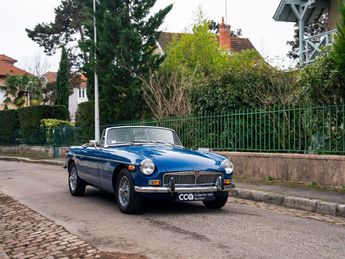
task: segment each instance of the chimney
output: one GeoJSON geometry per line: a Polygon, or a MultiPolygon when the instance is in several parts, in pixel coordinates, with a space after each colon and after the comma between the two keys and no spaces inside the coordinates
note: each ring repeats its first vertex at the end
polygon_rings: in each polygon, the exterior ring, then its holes
{"type": "Polygon", "coordinates": [[[229,51],[231,50],[231,40],[230,25],[226,25],[224,22],[224,17],[222,17],[222,21],[219,27],[219,43],[220,47],[221,47],[229,51]]]}

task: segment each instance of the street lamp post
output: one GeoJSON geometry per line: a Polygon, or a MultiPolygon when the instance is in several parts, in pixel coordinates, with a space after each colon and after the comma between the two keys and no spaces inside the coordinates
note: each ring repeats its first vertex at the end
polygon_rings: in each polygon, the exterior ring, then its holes
{"type": "Polygon", "coordinates": [[[94,87],[95,107],[95,139],[98,143],[100,139],[100,129],[99,110],[99,98],[98,79],[96,61],[97,58],[96,53],[97,38],[96,19],[96,0],[93,0],[94,23],[94,62],[95,68],[94,77],[94,87]]]}

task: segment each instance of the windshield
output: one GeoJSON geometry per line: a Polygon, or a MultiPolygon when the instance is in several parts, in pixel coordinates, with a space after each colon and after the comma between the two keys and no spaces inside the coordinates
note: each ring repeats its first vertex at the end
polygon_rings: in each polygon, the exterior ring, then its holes
{"type": "Polygon", "coordinates": [[[107,146],[118,145],[116,144],[137,143],[155,143],[175,145],[181,145],[181,143],[175,132],[169,129],[158,128],[146,127],[124,127],[122,128],[115,128],[109,129],[107,136],[106,142],[107,146]]]}

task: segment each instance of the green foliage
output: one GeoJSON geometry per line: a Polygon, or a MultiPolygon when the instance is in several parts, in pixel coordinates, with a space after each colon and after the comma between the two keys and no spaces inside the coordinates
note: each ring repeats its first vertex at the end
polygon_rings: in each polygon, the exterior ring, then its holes
{"type": "Polygon", "coordinates": [[[5,92],[5,98],[4,103],[14,103],[17,107],[21,107],[25,106],[25,97],[29,94],[31,100],[37,100],[42,98],[42,93],[41,84],[40,80],[36,77],[28,75],[21,76],[8,76],[6,80],[6,84],[4,88],[5,92]]]}
{"type": "Polygon", "coordinates": [[[0,111],[0,125],[2,125],[0,128],[0,144],[15,144],[17,141],[19,125],[17,111],[15,110],[3,110],[5,111],[0,111]]]}
{"type": "Polygon", "coordinates": [[[333,46],[334,50],[333,52],[333,56],[336,66],[344,80],[345,80],[345,3],[344,1],[340,1],[340,19],[338,25],[337,24],[338,31],[335,37],[335,42],[333,46]]]}
{"type": "MultiPolygon", "coordinates": [[[[76,124],[75,126],[77,127],[78,133],[76,137],[77,141],[77,143],[85,143],[89,141],[90,140],[95,138],[94,129],[95,129],[94,114],[94,104],[93,100],[88,102],[84,102],[79,104],[78,111],[76,117],[76,124]]],[[[105,103],[102,99],[100,102],[100,124],[104,124],[106,120],[105,115],[106,117],[106,110],[105,112],[106,107],[105,103]]]]}
{"type": "Polygon", "coordinates": [[[19,134],[22,143],[31,144],[46,144],[45,131],[44,129],[40,127],[42,119],[50,118],[54,118],[62,120],[67,120],[67,111],[65,106],[34,106],[18,109],[18,115],[20,127],[19,134]]]}
{"type": "MultiPolygon", "coordinates": [[[[99,78],[99,88],[100,98],[105,100],[107,108],[107,114],[106,118],[112,121],[119,119],[141,118],[149,114],[149,110],[142,97],[141,81],[135,75],[146,75],[150,70],[155,71],[162,61],[162,57],[154,54],[156,43],[160,33],[159,29],[166,15],[171,10],[172,4],[154,14],[150,12],[157,0],[114,1],[106,0],[97,1],[97,50],[95,50],[93,41],[94,35],[92,1],[84,0],[63,0],[59,7],[55,9],[55,21],[47,24],[38,24],[33,30],[27,29],[28,36],[34,41],[44,48],[46,53],[54,54],[56,49],[66,46],[73,46],[68,48],[72,63],[84,71],[88,79],[88,95],[89,99],[94,99],[94,72],[97,71],[99,78]],[[93,59],[95,51],[97,52],[97,65],[93,59]],[[77,50],[71,51],[71,48],[77,48],[77,50]],[[74,56],[70,53],[79,53],[74,56]]],[[[57,103],[64,104],[58,97],[57,103]]]]}
{"type": "Polygon", "coordinates": [[[345,80],[341,72],[338,68],[329,49],[324,49],[318,58],[314,63],[308,65],[303,69],[301,71],[298,78],[298,84],[303,91],[304,101],[307,105],[326,105],[343,104],[345,96],[345,80]]]}
{"type": "MultiPolygon", "coordinates": [[[[88,63],[84,68],[87,73],[87,77],[89,80],[88,95],[91,100],[94,96],[93,80],[93,74],[96,68],[99,78],[99,84],[100,98],[105,100],[107,108],[107,114],[105,123],[110,121],[140,118],[148,114],[148,109],[142,97],[143,94],[141,86],[141,81],[134,75],[145,75],[151,70],[155,70],[161,62],[163,58],[153,52],[156,48],[156,42],[160,33],[159,29],[165,17],[172,7],[171,5],[151,15],[150,11],[157,0],[135,0],[130,2],[126,1],[113,1],[105,0],[98,3],[96,16],[97,18],[97,33],[98,37],[97,46],[97,65],[93,61],[88,63]]],[[[81,48],[92,56],[94,52],[93,37],[93,24],[86,24],[86,33],[88,40],[82,41],[81,48]]],[[[90,15],[93,9],[89,9],[90,15]]]]}
{"type": "Polygon", "coordinates": [[[227,53],[219,48],[217,36],[209,30],[209,24],[207,21],[201,20],[193,26],[192,34],[185,33],[179,38],[174,38],[167,48],[166,58],[163,64],[163,69],[172,72],[178,72],[184,74],[195,75],[195,77],[208,76],[221,73],[227,65],[228,58],[227,53]]]}
{"type": "Polygon", "coordinates": [[[274,178],[272,176],[268,176],[266,179],[267,182],[273,182],[274,178]]]}
{"type": "Polygon", "coordinates": [[[267,108],[280,105],[290,105],[298,101],[297,94],[298,91],[293,83],[293,75],[276,69],[267,64],[255,50],[249,50],[233,54],[229,57],[229,61],[226,69],[222,74],[217,77],[209,79],[205,79],[203,84],[194,87],[191,97],[194,114],[220,113],[227,112],[236,109],[259,108],[267,108]]]}
{"type": "MultiPolygon", "coordinates": [[[[40,23],[35,26],[33,30],[29,29],[26,29],[29,38],[35,42],[44,49],[45,53],[49,55],[55,54],[56,50],[69,45],[74,45],[68,43],[74,42],[76,38],[81,38],[79,39],[84,40],[84,32],[83,25],[88,20],[92,21],[92,17],[86,16],[84,4],[88,1],[84,0],[63,0],[59,6],[55,10],[55,18],[54,22],[48,23],[40,23]]],[[[85,53],[83,53],[83,57],[86,62],[87,57],[85,53]]]]}
{"type": "Polygon", "coordinates": [[[56,88],[56,96],[55,105],[64,105],[68,110],[69,100],[69,87],[70,89],[69,82],[70,77],[69,66],[68,55],[66,50],[63,46],[62,51],[61,58],[57,75],[56,88]]]}
{"type": "Polygon", "coordinates": [[[73,142],[74,135],[73,137],[73,135],[74,131],[69,128],[74,127],[72,123],[68,121],[64,120],[54,119],[42,119],[41,121],[40,128],[45,131],[46,137],[46,143],[51,144],[51,143],[57,145],[62,144],[66,145],[69,143],[73,142]],[[70,134],[64,132],[68,130],[70,134]]]}
{"type": "Polygon", "coordinates": [[[314,188],[318,188],[319,187],[317,183],[318,182],[313,181],[310,183],[310,187],[314,188]]]}

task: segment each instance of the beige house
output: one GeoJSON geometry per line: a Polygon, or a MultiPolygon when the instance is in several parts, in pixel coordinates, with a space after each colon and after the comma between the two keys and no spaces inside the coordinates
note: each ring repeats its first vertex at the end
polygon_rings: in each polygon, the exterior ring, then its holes
{"type": "MultiPolygon", "coordinates": [[[[3,89],[3,88],[6,84],[6,80],[7,76],[17,76],[28,75],[32,75],[32,74],[22,69],[17,67],[14,64],[18,61],[14,59],[3,54],[0,54],[0,110],[3,110],[5,107],[4,103],[3,103],[5,99],[5,93],[3,89]]],[[[11,109],[16,109],[17,107],[13,104],[9,103],[8,102],[7,107],[11,109]]]]}

